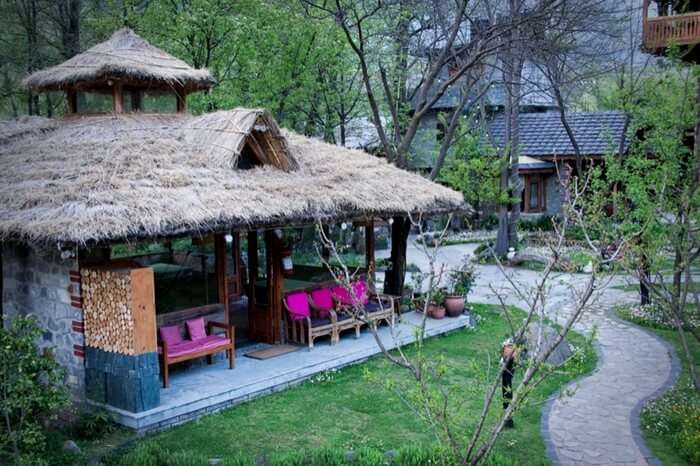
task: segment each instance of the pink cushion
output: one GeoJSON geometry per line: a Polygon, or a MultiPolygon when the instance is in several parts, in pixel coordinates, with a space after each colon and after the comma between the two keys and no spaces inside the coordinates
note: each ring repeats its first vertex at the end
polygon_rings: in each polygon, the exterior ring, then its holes
{"type": "Polygon", "coordinates": [[[333,288],[332,292],[333,296],[340,304],[347,305],[352,305],[353,303],[349,293],[343,286],[338,286],[333,288]]]}
{"type": "Polygon", "coordinates": [[[160,335],[162,341],[166,343],[169,347],[177,345],[183,342],[182,335],[181,337],[180,329],[178,325],[174,325],[172,326],[167,326],[159,328],[160,335]]]}
{"type": "Polygon", "coordinates": [[[365,280],[358,280],[352,284],[353,291],[355,296],[362,305],[366,305],[369,301],[368,288],[367,284],[365,280]]]}
{"type": "Polygon", "coordinates": [[[303,320],[311,315],[308,299],[306,292],[297,292],[288,294],[285,298],[290,315],[293,320],[303,320]]]}
{"type": "Polygon", "coordinates": [[[207,337],[205,329],[205,325],[203,316],[198,318],[186,321],[186,324],[190,338],[192,341],[200,340],[207,337]]]}
{"type": "Polygon", "coordinates": [[[329,315],[329,311],[333,309],[333,298],[331,290],[326,288],[325,288],[312,291],[311,295],[313,302],[315,306],[319,311],[318,313],[321,318],[325,317],[329,315]]]}
{"type": "Polygon", "coordinates": [[[208,350],[227,345],[231,342],[229,339],[225,337],[216,335],[210,335],[196,341],[184,341],[178,344],[168,348],[168,357],[174,358],[201,351],[208,350]]]}

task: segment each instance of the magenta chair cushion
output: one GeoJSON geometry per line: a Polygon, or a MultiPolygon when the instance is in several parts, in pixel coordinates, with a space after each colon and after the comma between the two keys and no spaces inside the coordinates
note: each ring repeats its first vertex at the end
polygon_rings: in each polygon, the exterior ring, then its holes
{"type": "Polygon", "coordinates": [[[207,337],[205,326],[204,317],[198,317],[200,318],[193,319],[186,321],[186,324],[190,338],[190,339],[194,341],[203,339],[207,337]]]}
{"type": "Polygon", "coordinates": [[[337,286],[332,289],[332,295],[340,304],[345,305],[352,305],[353,303],[349,293],[343,286],[337,286]]]}
{"type": "Polygon", "coordinates": [[[161,339],[164,342],[169,346],[177,345],[183,342],[183,341],[178,324],[171,326],[167,326],[159,328],[161,339]]]}
{"type": "Polygon", "coordinates": [[[358,280],[353,283],[352,286],[354,294],[358,301],[363,305],[368,304],[369,300],[368,292],[368,288],[367,284],[365,280],[358,280]]]}
{"type": "Polygon", "coordinates": [[[329,311],[333,309],[333,298],[331,289],[324,288],[312,291],[311,295],[314,305],[318,310],[319,317],[323,318],[328,316],[330,312],[329,311]]]}
{"type": "Polygon", "coordinates": [[[308,296],[306,292],[295,292],[287,295],[285,299],[289,310],[290,316],[293,320],[303,320],[311,315],[310,309],[308,301],[308,296]]]}

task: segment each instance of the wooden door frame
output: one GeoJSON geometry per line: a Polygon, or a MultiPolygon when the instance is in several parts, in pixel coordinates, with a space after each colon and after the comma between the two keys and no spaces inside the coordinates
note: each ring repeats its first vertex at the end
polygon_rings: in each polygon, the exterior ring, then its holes
{"type": "Polygon", "coordinates": [[[527,173],[522,175],[524,180],[523,199],[523,213],[543,213],[547,211],[546,188],[547,178],[547,174],[543,173],[527,173]],[[533,179],[537,179],[538,191],[538,206],[534,209],[530,207],[530,189],[533,179]]]}

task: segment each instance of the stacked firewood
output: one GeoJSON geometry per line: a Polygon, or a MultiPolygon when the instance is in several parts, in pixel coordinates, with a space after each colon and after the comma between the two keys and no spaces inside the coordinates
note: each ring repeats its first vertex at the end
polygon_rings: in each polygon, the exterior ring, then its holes
{"type": "Polygon", "coordinates": [[[83,303],[85,342],[87,346],[113,352],[130,355],[135,354],[134,343],[134,314],[132,294],[131,274],[129,269],[109,269],[87,268],[81,270],[81,284],[83,303]]]}

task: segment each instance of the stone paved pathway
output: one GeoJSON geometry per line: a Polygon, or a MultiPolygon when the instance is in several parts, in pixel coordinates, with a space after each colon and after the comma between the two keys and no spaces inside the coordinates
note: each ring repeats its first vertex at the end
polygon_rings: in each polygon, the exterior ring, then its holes
{"type": "MultiPolygon", "coordinates": [[[[573,384],[574,395],[554,398],[545,409],[542,421],[542,429],[551,459],[558,465],[634,465],[659,464],[643,443],[639,429],[639,412],[646,401],[659,395],[673,384],[678,374],[678,364],[669,346],[649,333],[619,320],[612,314],[615,305],[635,301],[635,295],[611,287],[625,282],[622,277],[617,279],[595,294],[592,308],[575,326],[576,330],[586,333],[596,329],[599,357],[598,366],[594,373],[573,384]]],[[[550,318],[557,320],[566,319],[574,300],[570,289],[582,286],[586,280],[586,275],[560,274],[553,282],[547,309],[550,318]]],[[[493,287],[508,291],[509,286],[495,266],[480,266],[478,279],[470,299],[475,302],[497,303],[493,287]]],[[[451,266],[457,265],[464,253],[473,251],[473,245],[448,246],[441,251],[441,261],[451,266]]],[[[512,270],[513,278],[524,284],[534,284],[539,273],[525,270],[512,270]]],[[[421,264],[415,250],[409,250],[409,260],[421,264]]],[[[522,306],[511,291],[509,303],[522,306]]]]}

